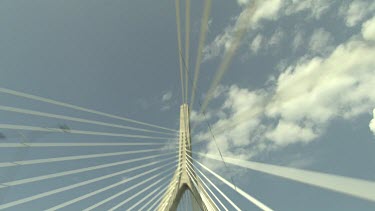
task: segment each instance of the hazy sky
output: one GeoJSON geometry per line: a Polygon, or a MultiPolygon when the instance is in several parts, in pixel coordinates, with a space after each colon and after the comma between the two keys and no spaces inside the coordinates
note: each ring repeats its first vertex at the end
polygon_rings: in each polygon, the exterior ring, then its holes
{"type": "MultiPolygon", "coordinates": [[[[370,124],[375,106],[375,5],[372,0],[338,0],[334,1],[314,0],[274,0],[260,1],[254,13],[249,14],[246,0],[229,1],[217,0],[213,2],[197,95],[199,102],[203,100],[222,58],[233,41],[236,30],[244,26],[247,31],[207,110],[207,117],[214,130],[221,125],[231,124],[241,118],[247,120],[230,129],[215,133],[218,146],[225,155],[250,160],[375,181],[375,123],[370,124]]],[[[174,1],[76,0],[59,1],[43,0],[1,0],[0,8],[0,87],[24,92],[175,129],[177,130],[181,97],[174,1]]],[[[238,186],[275,210],[375,210],[375,203],[229,165],[228,169],[219,162],[203,160],[206,164],[220,172],[229,179],[231,175],[238,186]]],[[[8,188],[0,189],[0,204],[6,203],[74,183],[144,164],[144,162],[120,166],[8,188]]],[[[4,182],[139,157],[134,155],[75,161],[4,168],[0,168],[0,182],[4,182]]],[[[126,147],[56,148],[38,149],[0,148],[0,162],[4,162],[75,155],[124,151],[126,147]]],[[[66,123],[71,129],[147,135],[137,132],[0,111],[0,123],[45,127],[56,127],[66,123]]],[[[30,142],[131,142],[143,140],[96,136],[26,132],[0,129],[6,137],[2,142],[19,142],[23,135],[30,142]]],[[[136,126],[120,121],[0,93],[0,105],[136,126]]],[[[120,176],[94,184],[50,196],[14,207],[8,210],[43,210],[141,172],[120,176]]],[[[202,141],[193,150],[217,155],[217,149],[201,116],[197,115],[200,106],[197,101],[193,108],[192,125],[200,123],[192,137],[192,143],[202,141]]],[[[190,66],[195,66],[203,2],[192,0],[190,66]]],[[[66,210],[81,210],[128,187],[121,186],[67,207],[66,210]]],[[[244,210],[258,210],[251,203],[215,180],[244,210]]],[[[135,190],[102,206],[99,210],[106,210],[138,192],[135,190]]]]}

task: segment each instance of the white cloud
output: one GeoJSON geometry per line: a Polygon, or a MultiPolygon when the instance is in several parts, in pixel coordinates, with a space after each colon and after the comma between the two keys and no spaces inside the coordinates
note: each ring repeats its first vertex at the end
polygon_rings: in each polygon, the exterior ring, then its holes
{"type": "Polygon", "coordinates": [[[244,9],[235,19],[235,23],[225,28],[223,32],[216,37],[213,42],[206,46],[203,51],[203,61],[211,59],[218,56],[227,51],[232,44],[238,42],[238,32],[240,31],[252,29],[259,27],[259,22],[266,20],[271,20],[277,18],[277,15],[281,7],[281,0],[272,0],[262,1],[258,0],[248,6],[244,7],[244,9]]]}
{"type": "MultiPolygon", "coordinates": [[[[276,65],[275,69],[279,72],[280,72],[284,71],[289,64],[288,63],[286,59],[282,59],[284,60],[280,60],[278,64],[276,65]]],[[[268,82],[274,83],[276,79],[274,75],[271,75],[268,81],[266,82],[270,83],[268,82]]]]}
{"type": "Polygon", "coordinates": [[[253,51],[251,52],[257,53],[260,49],[262,44],[263,36],[259,34],[253,39],[253,41],[251,42],[250,49],[253,51]]]}
{"type": "Polygon", "coordinates": [[[237,0],[237,3],[241,6],[247,5],[249,2],[249,0],[237,0]]]}
{"type": "Polygon", "coordinates": [[[292,44],[293,50],[296,50],[303,46],[304,40],[304,36],[305,36],[304,32],[300,30],[296,30],[293,40],[292,44]]]}
{"type": "MultiPolygon", "coordinates": [[[[226,99],[221,108],[222,111],[225,111],[226,115],[221,117],[218,121],[213,124],[211,128],[215,135],[217,143],[223,154],[230,155],[242,158],[249,158],[253,155],[247,151],[244,147],[259,142],[258,138],[260,138],[259,133],[260,135],[265,128],[259,126],[262,113],[258,111],[263,111],[264,93],[260,92],[252,92],[246,89],[242,89],[235,85],[234,85],[225,90],[224,94],[226,99]],[[253,118],[243,122],[242,119],[247,118],[241,114],[251,112],[258,112],[258,114],[253,115],[253,118]],[[229,128],[231,129],[224,132],[222,131],[229,128]]],[[[210,141],[206,150],[208,153],[215,154],[217,153],[217,146],[212,140],[210,132],[209,130],[194,136],[194,140],[201,141],[205,140],[210,141]]]]}
{"type": "MultiPolygon", "coordinates": [[[[374,17],[363,24],[362,33],[354,36],[344,43],[334,47],[333,43],[334,39],[332,35],[322,28],[315,29],[309,38],[304,31],[295,31],[295,35],[290,42],[294,49],[300,48],[305,42],[311,55],[303,56],[292,64],[286,63],[288,60],[279,63],[280,70],[272,76],[273,80],[269,80],[262,89],[254,90],[239,87],[235,85],[222,89],[218,93],[226,99],[221,108],[224,114],[220,116],[216,115],[211,116],[212,126],[219,147],[225,155],[246,159],[271,150],[276,150],[294,143],[308,143],[320,137],[333,119],[350,119],[366,112],[374,107],[375,101],[375,72],[375,49],[373,41],[374,17]]],[[[260,2],[252,19],[245,9],[236,19],[236,23],[227,27],[224,33],[218,36],[208,49],[215,44],[214,52],[220,55],[222,50],[231,44],[234,32],[240,28],[258,29],[262,24],[262,20],[272,20],[283,15],[289,15],[303,11],[310,11],[311,17],[320,18],[332,5],[327,1],[299,0],[286,0],[275,5],[261,4],[260,2]],[[272,13],[262,12],[261,8],[267,5],[277,8],[272,13]],[[255,13],[258,18],[264,16],[260,19],[256,19],[255,13]]],[[[274,34],[268,39],[258,33],[249,45],[252,52],[257,52],[264,47],[279,44],[287,31],[276,30],[274,34]]],[[[216,154],[217,148],[208,131],[204,131],[195,135],[193,139],[209,141],[205,152],[216,154]]],[[[375,127],[374,119],[370,124],[371,130],[375,127]]]]}
{"type": "Polygon", "coordinates": [[[191,123],[195,124],[198,123],[202,123],[206,119],[210,119],[212,115],[210,114],[212,113],[206,112],[205,115],[201,114],[200,114],[196,111],[192,110],[190,114],[190,119],[191,123]]]}
{"type": "Polygon", "coordinates": [[[332,2],[325,0],[288,0],[284,2],[285,6],[285,15],[290,15],[301,12],[305,11],[309,11],[311,12],[311,16],[317,19],[319,19],[323,13],[324,14],[329,9],[332,3],[332,2]]]}
{"type": "Polygon", "coordinates": [[[227,47],[232,39],[233,39],[232,34],[232,27],[227,27],[222,34],[218,35],[214,40],[214,41],[209,44],[210,45],[204,47],[203,52],[203,62],[213,58],[219,56],[223,50],[226,45],[227,47]]]}
{"type": "MultiPolygon", "coordinates": [[[[241,5],[250,5],[244,7],[243,11],[235,18],[235,22],[224,29],[224,31],[220,34],[209,44],[204,48],[203,55],[204,53],[203,61],[206,61],[220,55],[227,50],[232,45],[237,38],[238,32],[245,29],[252,33],[252,31],[258,29],[262,26],[262,22],[266,21],[277,20],[281,16],[288,16],[304,11],[310,11],[312,16],[313,17],[318,18],[331,7],[331,2],[324,0],[284,0],[286,1],[278,0],[253,0],[254,4],[247,4],[248,1],[244,0],[238,0],[237,2],[241,5]]],[[[275,39],[270,41],[277,42],[276,38],[281,38],[276,36],[275,39]]]]}
{"type": "Polygon", "coordinates": [[[375,41],[375,16],[365,22],[362,26],[362,36],[367,40],[375,41]]]}
{"type": "Polygon", "coordinates": [[[334,39],[332,35],[328,32],[322,28],[320,28],[314,30],[309,42],[309,51],[310,51],[315,54],[325,55],[325,54],[329,53],[332,49],[333,48],[332,43],[334,39]]]}
{"type": "MultiPolygon", "coordinates": [[[[262,89],[253,91],[235,86],[225,89],[224,93],[226,100],[222,107],[226,114],[213,124],[214,132],[218,139],[218,143],[224,154],[249,158],[265,150],[275,150],[293,143],[308,143],[318,138],[325,130],[333,118],[350,119],[364,113],[373,108],[375,100],[375,75],[375,46],[357,36],[338,46],[326,57],[302,58],[293,65],[287,66],[275,80],[262,89]],[[274,122],[279,123],[274,126],[274,122]]],[[[212,153],[218,152],[215,146],[212,142],[207,145],[207,152],[212,153]]],[[[206,131],[198,135],[200,139],[209,139],[210,134],[206,131]]],[[[374,123],[370,123],[370,129],[374,123]]]]}
{"type": "MultiPolygon", "coordinates": [[[[312,58],[311,60],[299,62],[296,66],[291,66],[279,76],[277,84],[276,92],[267,108],[267,115],[274,118],[279,116],[280,120],[295,124],[302,128],[300,132],[304,131],[303,137],[298,134],[291,136],[289,140],[279,140],[276,135],[267,137],[276,142],[285,141],[291,142],[296,141],[306,142],[315,139],[327,125],[331,119],[339,117],[344,118],[349,118],[367,111],[375,102],[375,93],[370,91],[375,89],[375,46],[370,47],[365,42],[354,40],[345,44],[338,46],[334,52],[328,57],[324,59],[319,57],[312,58]]],[[[275,134],[280,130],[277,126],[270,134],[275,134]]],[[[298,128],[294,127],[293,131],[298,131],[298,128]]]]}
{"type": "Polygon", "coordinates": [[[375,2],[359,0],[354,0],[356,1],[352,1],[349,5],[344,5],[341,7],[341,11],[340,13],[344,15],[346,25],[349,27],[352,27],[363,21],[364,18],[370,14],[375,10],[375,2]]]}
{"type": "Polygon", "coordinates": [[[293,122],[287,122],[283,120],[281,120],[278,124],[274,130],[268,131],[265,135],[268,139],[273,140],[276,145],[281,146],[285,146],[293,143],[300,142],[306,142],[306,143],[312,140],[317,137],[318,134],[310,128],[306,127],[303,127],[293,122]]]}
{"type": "Polygon", "coordinates": [[[270,47],[271,46],[278,46],[281,42],[283,38],[284,34],[284,33],[279,27],[270,38],[268,43],[270,47]]]}
{"type": "Polygon", "coordinates": [[[257,53],[261,48],[265,48],[268,49],[274,47],[278,47],[280,44],[284,36],[284,32],[279,28],[274,31],[274,33],[267,39],[262,36],[263,35],[258,34],[253,40],[250,45],[250,48],[252,52],[257,53]]]}
{"type": "Polygon", "coordinates": [[[170,109],[171,107],[171,102],[170,102],[172,98],[173,94],[172,95],[172,91],[167,91],[167,92],[163,94],[161,100],[163,103],[162,108],[161,106],[161,111],[166,111],[170,109]]]}
{"type": "MultiPolygon", "coordinates": [[[[258,24],[260,21],[265,20],[273,20],[277,18],[278,16],[278,14],[282,6],[282,1],[280,0],[267,0],[265,1],[258,1],[258,3],[256,7],[256,9],[253,15],[252,24],[258,24]]],[[[251,13],[254,11],[250,10],[246,11],[245,9],[245,12],[251,13]]],[[[249,16],[249,15],[250,14],[246,15],[249,16]]]]}
{"type": "Polygon", "coordinates": [[[326,122],[331,118],[336,116],[349,117],[363,112],[375,102],[375,92],[368,92],[375,89],[375,54],[375,47],[367,45],[365,42],[354,40],[345,44],[338,46],[330,56],[324,59],[319,57],[315,57],[310,60],[300,62],[295,66],[291,66],[279,76],[275,95],[272,102],[267,109],[270,116],[281,116],[281,118],[292,121],[309,121],[317,124],[326,122]]]}
{"type": "Polygon", "coordinates": [[[375,136],[375,108],[373,111],[373,119],[370,121],[369,126],[370,129],[373,133],[375,136]]]}
{"type": "Polygon", "coordinates": [[[173,92],[170,91],[166,92],[164,95],[163,93],[162,100],[164,102],[165,102],[169,101],[172,97],[172,93],[173,92]]]}

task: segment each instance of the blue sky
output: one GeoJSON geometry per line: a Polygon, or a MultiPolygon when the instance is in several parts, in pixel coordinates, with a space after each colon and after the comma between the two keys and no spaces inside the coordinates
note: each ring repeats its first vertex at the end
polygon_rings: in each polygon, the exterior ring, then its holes
{"type": "MultiPolygon", "coordinates": [[[[375,128],[373,111],[375,107],[375,5],[371,0],[334,1],[312,0],[287,1],[275,0],[259,1],[254,11],[248,9],[246,0],[231,1],[213,1],[197,92],[197,101],[203,101],[221,60],[235,39],[235,31],[245,28],[246,32],[226,73],[215,91],[215,96],[207,108],[207,120],[212,126],[219,148],[226,156],[375,181],[375,128]],[[223,131],[229,125],[235,125],[223,131]]],[[[177,129],[181,99],[174,1],[122,1],[118,0],[106,1],[49,1],[45,0],[27,1],[4,0],[0,4],[0,87],[37,95],[170,128],[177,129]]],[[[275,210],[374,210],[375,203],[229,165],[226,169],[222,163],[197,157],[227,178],[231,175],[239,186],[275,210]]],[[[47,165],[41,164],[25,167],[0,169],[1,182],[118,161],[138,157],[133,155],[47,165]]],[[[0,154],[1,162],[126,150],[126,147],[51,148],[46,149],[2,148],[0,154]]],[[[5,203],[71,183],[97,177],[122,168],[103,170],[0,190],[1,203],[5,203]]],[[[7,137],[1,142],[20,142],[22,135],[32,142],[131,142],[143,140],[107,137],[0,130],[7,137]]],[[[13,124],[43,127],[56,127],[67,123],[72,129],[119,133],[136,133],[123,130],[0,111],[1,124],[13,124]]],[[[1,105],[134,126],[121,121],[17,97],[1,93],[0,98],[1,105]]],[[[98,184],[17,206],[10,210],[43,210],[88,192],[121,180],[117,177],[98,184]]],[[[199,112],[199,105],[196,101],[191,116],[192,125],[199,125],[192,136],[195,151],[217,155],[217,148],[199,112]]],[[[203,3],[192,1],[191,10],[190,67],[195,65],[203,3]]],[[[66,210],[80,210],[123,189],[112,190],[70,206],[66,210]]],[[[216,181],[245,211],[257,209],[242,197],[216,181]]],[[[120,202],[121,198],[101,207],[106,210],[120,202]]],[[[138,164],[129,164],[126,168],[134,167],[138,164]]]]}

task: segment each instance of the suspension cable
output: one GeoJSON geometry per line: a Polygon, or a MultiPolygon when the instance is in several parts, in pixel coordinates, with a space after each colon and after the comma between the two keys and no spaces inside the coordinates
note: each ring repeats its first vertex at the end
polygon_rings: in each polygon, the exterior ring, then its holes
{"type": "Polygon", "coordinates": [[[0,92],[16,96],[30,99],[38,101],[56,105],[63,107],[69,108],[90,113],[107,117],[114,119],[116,119],[134,123],[142,125],[151,127],[165,130],[174,132],[178,132],[179,131],[175,130],[164,127],[135,120],[128,118],[110,114],[78,106],[46,98],[17,91],[0,87],[0,92]]]}
{"type": "Polygon", "coordinates": [[[241,189],[237,187],[235,187],[228,181],[216,173],[209,169],[209,168],[202,164],[198,161],[194,159],[194,161],[200,165],[203,168],[219,179],[221,181],[230,187],[241,195],[248,200],[261,209],[265,211],[271,211],[273,210],[258,200],[241,189]]]}
{"type": "Polygon", "coordinates": [[[101,132],[93,131],[78,130],[64,129],[58,128],[38,127],[22,125],[4,124],[0,124],[0,129],[19,130],[33,131],[46,132],[58,133],[77,134],[86,135],[101,136],[122,137],[133,138],[148,139],[163,140],[167,140],[170,138],[168,137],[158,137],[139,135],[130,134],[114,133],[101,132]]]}
{"type": "Polygon", "coordinates": [[[162,132],[151,130],[133,127],[116,124],[109,123],[105,122],[86,119],[68,116],[49,113],[36,111],[27,109],[15,108],[17,107],[1,106],[0,104],[0,110],[18,113],[31,115],[36,116],[45,117],[64,120],[72,121],[91,124],[117,128],[146,132],[153,133],[168,135],[175,135],[175,133],[166,132],[162,132]]]}

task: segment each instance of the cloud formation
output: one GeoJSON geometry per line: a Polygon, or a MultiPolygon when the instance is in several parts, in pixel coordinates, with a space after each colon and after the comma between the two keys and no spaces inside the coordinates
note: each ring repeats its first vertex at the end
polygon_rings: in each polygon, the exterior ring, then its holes
{"type": "MultiPolygon", "coordinates": [[[[287,65],[275,79],[264,88],[256,90],[251,90],[233,85],[224,90],[222,95],[225,99],[221,109],[226,114],[219,117],[212,126],[219,146],[223,153],[230,156],[237,156],[243,159],[249,158],[267,150],[275,150],[297,142],[305,144],[317,139],[322,134],[333,119],[350,119],[364,113],[373,108],[375,100],[375,74],[375,45],[371,44],[372,40],[365,35],[372,27],[372,19],[363,24],[362,34],[356,35],[344,43],[333,48],[331,52],[324,56],[319,55],[310,58],[302,57],[294,63],[287,65]]],[[[212,140],[207,130],[194,137],[203,140],[212,140]]],[[[217,153],[217,148],[213,142],[209,142],[207,146],[207,153],[217,153]]],[[[374,128],[373,120],[369,127],[374,128]]]]}
{"type": "MultiPolygon", "coordinates": [[[[245,5],[250,5],[248,0],[237,0],[237,3],[244,8],[240,14],[234,18],[235,22],[227,27],[225,29],[221,34],[217,35],[213,41],[204,48],[204,57],[203,62],[223,54],[229,47],[236,37],[236,33],[242,29],[245,28],[251,32],[262,27],[264,22],[267,21],[277,20],[279,17],[292,15],[303,12],[307,12],[311,18],[319,19],[321,15],[328,11],[332,3],[330,1],[322,0],[254,0],[254,7],[244,6],[245,5]]],[[[274,35],[276,36],[270,38],[271,45],[278,42],[282,36],[282,31],[276,31],[279,33],[274,35]]],[[[256,47],[256,41],[253,46],[256,47]]],[[[253,50],[257,48],[250,48],[253,50]]]]}
{"type": "Polygon", "coordinates": [[[261,34],[257,34],[250,44],[250,50],[255,54],[259,53],[262,49],[267,49],[279,47],[285,35],[284,31],[279,28],[277,28],[271,36],[267,38],[267,37],[262,36],[261,34]]]}
{"type": "Polygon", "coordinates": [[[305,34],[302,30],[298,29],[296,30],[295,31],[293,37],[292,46],[294,51],[300,48],[304,43],[304,38],[305,34]]]}
{"type": "MultiPolygon", "coordinates": [[[[222,95],[225,97],[225,101],[219,110],[223,111],[226,115],[220,115],[212,116],[220,119],[216,123],[212,125],[212,130],[215,136],[220,149],[226,154],[235,154],[243,158],[249,158],[249,153],[244,149],[252,142],[258,142],[254,137],[255,137],[259,130],[258,126],[260,122],[260,115],[255,117],[248,121],[243,122],[242,115],[244,113],[253,112],[258,110],[262,111],[262,107],[263,103],[261,99],[263,98],[263,93],[252,92],[246,89],[242,89],[235,85],[234,85],[225,89],[222,95]],[[238,124],[239,120],[241,124],[238,124]]],[[[212,140],[210,131],[205,131],[194,136],[194,141],[201,141],[212,140]]],[[[215,143],[211,141],[207,147],[207,152],[215,154],[217,153],[217,148],[215,143]]]]}
{"type": "Polygon", "coordinates": [[[168,91],[162,95],[161,100],[162,104],[161,111],[166,111],[170,109],[171,107],[171,100],[173,95],[172,91],[168,91]]]}
{"type": "Polygon", "coordinates": [[[362,26],[362,35],[364,38],[365,39],[371,41],[375,41],[375,16],[365,22],[362,26]]]}
{"type": "Polygon", "coordinates": [[[297,13],[309,11],[310,12],[309,16],[318,20],[321,16],[323,14],[329,9],[332,3],[330,1],[322,0],[287,0],[282,2],[284,2],[284,14],[287,15],[292,15],[297,13]]]}
{"type": "Polygon", "coordinates": [[[340,14],[344,17],[345,21],[345,23],[348,27],[352,27],[363,21],[367,16],[375,11],[375,2],[371,1],[361,0],[356,0],[354,1],[353,1],[348,4],[343,4],[340,9],[340,14]]]}
{"type": "Polygon", "coordinates": [[[247,4],[250,6],[245,6],[243,10],[235,19],[234,24],[230,25],[224,29],[223,33],[219,34],[213,41],[204,48],[203,53],[203,61],[207,61],[224,53],[228,50],[232,43],[235,43],[238,36],[238,32],[244,30],[248,30],[258,28],[261,21],[268,20],[276,19],[279,11],[281,7],[281,0],[274,0],[262,1],[258,0],[254,1],[254,4],[248,4],[248,1],[241,1],[241,0],[237,2],[241,5],[245,5],[247,4]]]}
{"type": "Polygon", "coordinates": [[[375,136],[375,108],[373,111],[373,119],[370,121],[369,126],[370,129],[375,136]]]}
{"type": "Polygon", "coordinates": [[[306,61],[305,60],[299,61],[296,65],[290,66],[282,73],[278,77],[276,89],[271,101],[268,105],[266,111],[268,117],[278,118],[282,121],[291,122],[311,131],[315,131],[313,135],[308,136],[307,140],[311,140],[315,138],[332,118],[348,118],[356,116],[369,110],[375,102],[375,93],[368,91],[375,89],[375,59],[375,46],[368,46],[366,42],[359,40],[352,40],[347,43],[340,45],[326,58],[315,57],[306,61]]]}
{"type": "Polygon", "coordinates": [[[263,37],[262,35],[258,34],[253,40],[250,45],[250,49],[251,49],[253,53],[257,53],[260,49],[262,45],[263,37]]]}
{"type": "Polygon", "coordinates": [[[313,139],[317,137],[317,134],[311,129],[313,128],[304,127],[299,125],[294,122],[290,122],[282,120],[280,120],[277,125],[273,130],[269,131],[265,134],[266,138],[267,138],[274,141],[278,146],[285,146],[293,143],[300,142],[306,142],[306,143],[313,139]]]}
{"type": "Polygon", "coordinates": [[[169,101],[172,97],[172,93],[173,92],[170,91],[166,92],[164,95],[163,93],[162,100],[164,102],[165,102],[169,101]]]}
{"type": "Polygon", "coordinates": [[[272,36],[270,38],[268,44],[269,42],[269,46],[278,46],[282,40],[284,36],[284,32],[279,28],[277,29],[276,29],[272,36]]]}
{"type": "Polygon", "coordinates": [[[332,35],[329,32],[322,28],[319,28],[314,30],[309,42],[309,51],[313,53],[314,54],[324,55],[331,51],[333,47],[332,44],[334,39],[332,35]]]}

